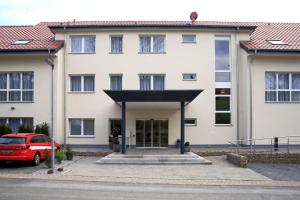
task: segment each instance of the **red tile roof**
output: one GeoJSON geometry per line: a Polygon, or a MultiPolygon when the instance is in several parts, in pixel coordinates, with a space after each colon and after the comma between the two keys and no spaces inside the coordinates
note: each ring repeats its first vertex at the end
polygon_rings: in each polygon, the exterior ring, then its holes
{"type": "Polygon", "coordinates": [[[0,52],[16,52],[20,51],[39,50],[43,50],[47,51],[48,49],[52,50],[56,50],[63,46],[63,41],[54,41],[54,34],[50,30],[47,25],[41,23],[34,26],[0,26],[0,52]],[[17,40],[29,40],[30,42],[25,45],[16,45],[12,44],[17,40]]]}
{"type": "Polygon", "coordinates": [[[253,33],[252,33],[249,41],[245,41],[241,42],[241,46],[245,49],[249,51],[253,51],[257,50],[262,51],[278,51],[278,52],[282,51],[289,52],[287,51],[293,52],[300,51],[300,23],[252,23],[252,25],[256,25],[257,27],[253,33]],[[287,44],[285,45],[273,45],[267,40],[280,40],[287,44]]]}
{"type": "Polygon", "coordinates": [[[63,27],[72,28],[102,28],[109,27],[113,28],[139,27],[172,27],[187,28],[191,27],[200,28],[227,29],[236,30],[237,26],[241,30],[251,31],[251,36],[249,41],[242,41],[241,45],[245,50],[250,51],[262,50],[265,51],[300,51],[300,23],[280,23],[244,22],[226,22],[204,21],[196,21],[192,23],[189,21],[74,21],[70,22],[42,22],[34,26],[0,26],[0,51],[15,50],[42,50],[51,49],[56,50],[63,46],[63,41],[54,41],[54,35],[50,30],[62,29],[63,27]],[[26,45],[13,45],[12,43],[18,39],[27,39],[32,41],[26,45]],[[268,42],[268,40],[281,40],[288,45],[273,45],[268,42]]]}

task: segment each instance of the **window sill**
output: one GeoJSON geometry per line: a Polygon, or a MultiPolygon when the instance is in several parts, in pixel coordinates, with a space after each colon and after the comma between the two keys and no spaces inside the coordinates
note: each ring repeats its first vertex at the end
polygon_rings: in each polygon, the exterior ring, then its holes
{"type": "Polygon", "coordinates": [[[215,126],[234,126],[231,124],[215,124],[215,126]]]}
{"type": "Polygon", "coordinates": [[[182,44],[196,44],[198,42],[182,42],[182,44]]]}
{"type": "Polygon", "coordinates": [[[290,104],[291,103],[292,104],[297,103],[295,104],[300,103],[300,101],[265,101],[263,102],[268,104],[271,103],[276,103],[274,104],[281,103],[285,103],[290,104]]]}
{"type": "Polygon", "coordinates": [[[69,135],[68,138],[95,138],[97,137],[93,135],[89,136],[84,135],[82,136],[77,135],[79,136],[77,136],[73,135],[75,136],[69,135]]]}
{"type": "Polygon", "coordinates": [[[185,126],[194,127],[198,126],[196,125],[198,124],[185,124],[185,126]]]}
{"type": "Polygon", "coordinates": [[[96,54],[96,52],[70,52],[67,54],[96,54]]]}
{"type": "Polygon", "coordinates": [[[197,79],[182,79],[182,81],[197,81],[197,79]]]}
{"type": "Polygon", "coordinates": [[[34,101],[0,101],[0,103],[34,103],[34,101]]]}
{"type": "Polygon", "coordinates": [[[79,92],[74,91],[70,91],[67,93],[72,94],[93,94],[97,92],[94,91],[77,91],[79,92]]]}
{"type": "Polygon", "coordinates": [[[166,54],[166,52],[138,52],[138,54],[166,54]]]}
{"type": "Polygon", "coordinates": [[[116,54],[125,54],[122,52],[110,52],[108,53],[113,55],[116,54]]]}

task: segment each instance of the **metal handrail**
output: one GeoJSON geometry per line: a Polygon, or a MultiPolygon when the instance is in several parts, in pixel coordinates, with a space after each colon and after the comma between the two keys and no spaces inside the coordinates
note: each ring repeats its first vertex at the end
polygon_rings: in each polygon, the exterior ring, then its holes
{"type": "MultiPolygon", "coordinates": [[[[290,145],[296,144],[300,144],[300,140],[295,140],[296,138],[300,138],[300,136],[292,135],[290,136],[280,136],[272,138],[268,137],[269,138],[260,138],[246,139],[248,140],[242,139],[231,141],[228,142],[228,143],[234,146],[237,152],[238,152],[243,149],[249,149],[250,149],[250,151],[250,152],[257,151],[256,144],[257,141],[270,141],[262,145],[270,145],[270,150],[269,148],[265,147],[268,149],[267,152],[269,152],[278,151],[282,149],[286,149],[289,154],[291,148],[293,148],[294,147],[290,145]],[[275,143],[273,143],[274,139],[274,138],[278,138],[278,142],[276,144],[279,146],[275,148],[275,143]],[[244,142],[249,143],[250,141],[250,148],[249,147],[249,145],[245,146],[243,146],[244,142]],[[279,139],[286,139],[286,142],[279,142],[279,139]],[[286,146],[285,148],[283,147],[282,146],[282,145],[286,146]]],[[[261,149],[260,152],[263,152],[261,149]]]]}

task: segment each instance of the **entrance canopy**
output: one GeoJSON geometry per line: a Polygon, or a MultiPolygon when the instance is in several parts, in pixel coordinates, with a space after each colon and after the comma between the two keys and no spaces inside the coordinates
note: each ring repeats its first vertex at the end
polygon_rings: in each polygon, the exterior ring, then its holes
{"type": "Polygon", "coordinates": [[[181,140],[180,147],[180,154],[184,154],[185,131],[184,127],[185,111],[185,105],[193,101],[203,90],[150,90],[146,91],[142,90],[121,90],[117,91],[109,90],[104,90],[105,93],[117,103],[121,104],[122,110],[121,124],[122,146],[122,153],[125,154],[126,152],[126,105],[133,102],[137,103],[154,102],[174,103],[176,102],[180,103],[180,142],[181,140]]]}
{"type": "Polygon", "coordinates": [[[104,90],[105,93],[109,96],[116,102],[118,103],[123,102],[183,102],[188,103],[194,100],[203,90],[146,90],[148,91],[140,90],[121,90],[117,91],[109,90],[104,90]]]}

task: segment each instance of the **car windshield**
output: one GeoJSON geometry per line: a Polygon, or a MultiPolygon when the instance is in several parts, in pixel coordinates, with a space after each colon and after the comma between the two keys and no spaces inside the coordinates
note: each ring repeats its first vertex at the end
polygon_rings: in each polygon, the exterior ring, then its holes
{"type": "Polygon", "coordinates": [[[2,137],[4,138],[0,138],[0,144],[25,144],[25,138],[17,137],[13,138],[15,137],[2,137]]]}

